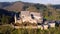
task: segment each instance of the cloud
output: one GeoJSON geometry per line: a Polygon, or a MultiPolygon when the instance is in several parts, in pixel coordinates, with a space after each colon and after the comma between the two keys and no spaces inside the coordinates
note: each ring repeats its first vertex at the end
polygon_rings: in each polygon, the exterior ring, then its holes
{"type": "Polygon", "coordinates": [[[60,4],[60,0],[22,0],[20,1],[29,2],[37,3],[48,4],[48,3],[55,4],[60,4]]]}

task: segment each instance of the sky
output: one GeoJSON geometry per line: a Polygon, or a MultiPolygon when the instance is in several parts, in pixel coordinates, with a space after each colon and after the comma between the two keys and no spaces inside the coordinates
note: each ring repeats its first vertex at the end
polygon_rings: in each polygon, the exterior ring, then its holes
{"type": "Polygon", "coordinates": [[[60,0],[0,0],[0,2],[12,2],[19,1],[28,2],[35,3],[46,4],[60,4],[60,0]]]}

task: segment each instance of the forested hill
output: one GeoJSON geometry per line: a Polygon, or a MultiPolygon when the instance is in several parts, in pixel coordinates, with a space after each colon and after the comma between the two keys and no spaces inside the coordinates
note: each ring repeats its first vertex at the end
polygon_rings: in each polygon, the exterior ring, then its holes
{"type": "Polygon", "coordinates": [[[36,3],[31,3],[18,1],[16,2],[0,2],[0,8],[1,8],[12,11],[16,11],[27,10],[25,9],[31,6],[35,6],[37,9],[41,9],[39,8],[43,7],[41,8],[46,7],[45,5],[36,3]]]}
{"type": "MultiPolygon", "coordinates": [[[[41,9],[46,8],[46,5],[37,3],[31,3],[25,2],[18,1],[14,2],[0,2],[0,8],[12,11],[18,11],[25,10],[29,7],[31,6],[35,6],[37,9],[41,9]]],[[[52,8],[60,9],[60,5],[52,5],[52,8]]]]}
{"type": "Polygon", "coordinates": [[[15,17],[13,16],[18,13],[15,12],[2,9],[0,9],[0,16],[3,15],[8,16],[10,16],[15,17]]]}
{"type": "Polygon", "coordinates": [[[25,11],[29,11],[33,12],[31,11],[36,12],[42,12],[43,17],[47,19],[48,20],[60,20],[60,10],[56,10],[59,9],[60,9],[60,5],[47,5],[36,3],[31,3],[25,2],[17,1],[15,2],[0,2],[0,9],[4,9],[9,11],[18,12],[23,11],[27,10],[25,11]]]}

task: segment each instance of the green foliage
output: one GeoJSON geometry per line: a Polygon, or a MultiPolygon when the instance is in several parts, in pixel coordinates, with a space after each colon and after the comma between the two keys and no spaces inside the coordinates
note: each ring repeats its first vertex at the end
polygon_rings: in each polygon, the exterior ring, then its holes
{"type": "Polygon", "coordinates": [[[2,15],[1,22],[1,24],[8,24],[10,22],[10,18],[12,17],[8,16],[2,15]]]}
{"type": "Polygon", "coordinates": [[[0,34],[60,34],[60,25],[59,27],[51,28],[50,28],[47,30],[35,29],[22,29],[24,28],[17,29],[13,28],[10,26],[0,26],[0,34]]]}
{"type": "Polygon", "coordinates": [[[18,30],[16,29],[10,34],[18,34],[18,30]]]}
{"type": "Polygon", "coordinates": [[[60,14],[60,10],[54,9],[56,8],[51,7],[51,5],[47,5],[46,7],[42,9],[41,7],[40,11],[42,11],[43,17],[48,20],[60,20],[60,16],[59,18],[60,14]]]}
{"type": "Polygon", "coordinates": [[[11,33],[13,29],[12,27],[8,26],[2,26],[1,24],[0,29],[0,33],[5,34],[11,34],[11,33]]]}

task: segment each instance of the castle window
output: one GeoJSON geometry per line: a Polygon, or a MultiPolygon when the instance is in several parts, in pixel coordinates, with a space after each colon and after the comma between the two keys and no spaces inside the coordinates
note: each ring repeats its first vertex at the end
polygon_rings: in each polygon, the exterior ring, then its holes
{"type": "Polygon", "coordinates": [[[31,13],[31,18],[34,19],[34,15],[32,14],[31,13]]]}

